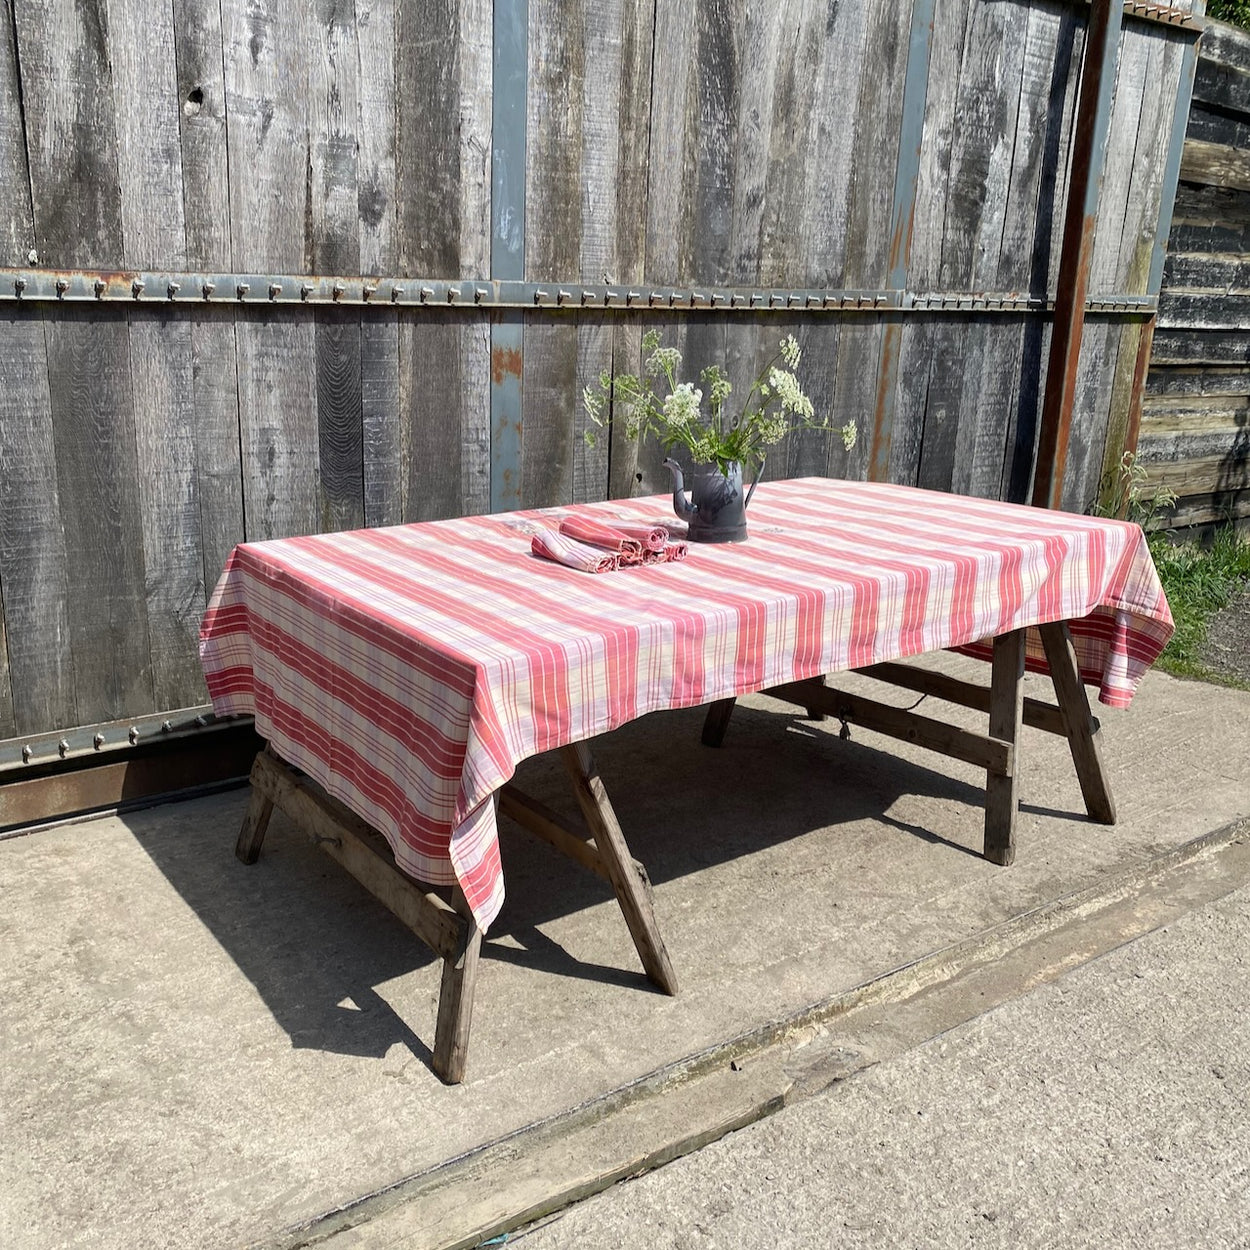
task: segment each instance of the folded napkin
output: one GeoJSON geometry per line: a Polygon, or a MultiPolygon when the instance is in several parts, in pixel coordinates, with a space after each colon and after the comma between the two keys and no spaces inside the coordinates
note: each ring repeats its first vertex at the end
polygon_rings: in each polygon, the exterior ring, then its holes
{"type": "Polygon", "coordinates": [[[668,529],[662,525],[651,525],[628,523],[614,523],[611,528],[615,532],[640,543],[644,551],[658,552],[664,548],[670,537],[668,529]]]}
{"type": "Polygon", "coordinates": [[[600,573],[614,570],[619,567],[620,560],[619,556],[595,546],[576,540],[554,530],[544,529],[533,535],[530,548],[534,554],[551,560],[571,568],[591,573],[600,573]]]}
{"type": "Polygon", "coordinates": [[[688,553],[688,543],[684,541],[667,542],[657,550],[644,550],[642,557],[642,563],[650,564],[674,562],[684,560],[688,553]]]}
{"type": "MultiPolygon", "coordinates": [[[[559,532],[566,537],[630,557],[639,557],[643,549],[643,543],[619,529],[585,517],[567,517],[560,521],[559,532]]],[[[627,563],[638,562],[636,558],[630,558],[627,563]]]]}

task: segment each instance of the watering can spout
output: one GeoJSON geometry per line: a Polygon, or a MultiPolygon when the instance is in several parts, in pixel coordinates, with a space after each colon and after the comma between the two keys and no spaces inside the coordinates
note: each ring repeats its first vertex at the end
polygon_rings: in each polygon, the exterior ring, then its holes
{"type": "Polygon", "coordinates": [[[684,489],[684,482],[682,469],[675,460],[668,458],[663,462],[673,475],[673,507],[676,514],[683,521],[690,522],[695,516],[698,510],[687,498],[684,489]]]}

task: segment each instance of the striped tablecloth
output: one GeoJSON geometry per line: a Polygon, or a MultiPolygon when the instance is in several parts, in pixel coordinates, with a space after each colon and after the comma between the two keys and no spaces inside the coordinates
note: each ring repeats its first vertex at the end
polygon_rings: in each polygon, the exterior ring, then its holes
{"type": "MultiPolygon", "coordinates": [[[[685,561],[588,575],[531,554],[532,532],[572,514],[650,524],[674,519],[666,496],[244,544],[235,549],[211,599],[201,632],[201,658],[216,713],[249,713],[276,750],[386,835],[405,871],[430,884],[460,883],[480,925],[486,929],[503,902],[493,795],[525,757],[603,733],[653,710],[686,707],[824,673],[978,641],[1024,625],[1069,620],[1083,677],[1110,706],[1124,706],[1172,632],[1171,615],[1141,531],[1136,525],[895,486],[813,478],[760,484],[749,511],[750,540],[736,545],[693,544],[685,561]]],[[[1030,638],[1028,663],[1044,670],[1040,641],[1030,638]]]]}

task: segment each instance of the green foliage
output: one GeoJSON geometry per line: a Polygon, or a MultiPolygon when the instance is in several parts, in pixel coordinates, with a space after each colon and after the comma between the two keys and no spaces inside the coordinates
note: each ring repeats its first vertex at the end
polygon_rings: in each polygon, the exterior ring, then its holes
{"type": "Polygon", "coordinates": [[[1168,597],[1177,629],[1159,662],[1160,667],[1177,675],[1219,680],[1200,660],[1199,653],[1207,637],[1209,619],[1243,590],[1250,588],[1250,542],[1239,536],[1232,525],[1228,524],[1219,529],[1208,547],[1190,543],[1177,544],[1160,532],[1150,537],[1152,556],[1168,597]]]}
{"type": "Polygon", "coordinates": [[[1103,503],[1094,510],[1100,515],[1129,519],[1148,531],[1157,528],[1162,520],[1161,514],[1176,503],[1177,495],[1167,486],[1150,482],[1147,469],[1139,462],[1135,453],[1126,449],[1106,486],[1103,503]]]}
{"type": "MultiPolygon", "coordinates": [[[[651,329],[643,338],[644,376],[605,373],[583,393],[584,407],[596,426],[603,427],[614,419],[622,423],[629,439],[657,438],[665,449],[684,446],[696,464],[715,464],[724,472],[731,461],[762,468],[768,448],[794,429],[835,429],[849,451],[857,436],[854,422],[838,428],[817,417],[795,374],[802,358],[798,342],[789,334],[757,376],[735,416],[725,408],[733,386],[718,365],[709,366],[700,373],[702,388],[677,380],[683,357],[678,349],[661,347],[659,333],[651,329]],[[708,413],[702,409],[706,392],[708,413]]],[[[596,430],[586,430],[586,443],[594,445],[596,430]]]]}
{"type": "Polygon", "coordinates": [[[1210,0],[1207,9],[1207,16],[1250,30],[1250,0],[1210,0]]]}

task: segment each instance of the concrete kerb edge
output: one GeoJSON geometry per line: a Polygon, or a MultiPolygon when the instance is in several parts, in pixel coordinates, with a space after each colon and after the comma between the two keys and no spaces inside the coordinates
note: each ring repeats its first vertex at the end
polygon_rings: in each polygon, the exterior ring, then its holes
{"type": "MultiPolygon", "coordinates": [[[[1043,935],[1114,905],[1168,872],[1224,848],[1250,832],[1250,817],[1242,816],[1221,827],[1133,865],[1105,881],[1066,894],[801,1009],[661,1067],[569,1109],[534,1122],[251,1244],[254,1250],[299,1250],[314,1246],[455,1185],[465,1174],[488,1166],[492,1156],[517,1157],[519,1142],[530,1152],[728,1067],[736,1061],[750,1060],[800,1034],[865,1007],[900,1002],[953,978],[976,964],[985,964],[1043,935]]],[[[664,1143],[621,1167],[599,1172],[595,1182],[562,1186],[553,1178],[552,1193],[458,1237],[435,1243],[443,1250],[462,1250],[541,1218],[631,1175],[658,1167],[783,1108],[791,1099],[789,1089],[772,1087],[728,1119],[664,1143]]],[[[835,1079],[842,1079],[876,1061],[849,1059],[835,1079]]]]}

